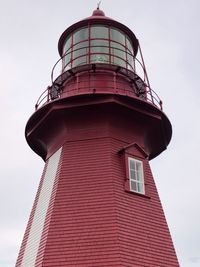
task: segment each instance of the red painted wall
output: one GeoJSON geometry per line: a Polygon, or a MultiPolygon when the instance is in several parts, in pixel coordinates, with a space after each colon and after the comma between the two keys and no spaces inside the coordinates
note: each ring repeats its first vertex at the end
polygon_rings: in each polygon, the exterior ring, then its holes
{"type": "Polygon", "coordinates": [[[129,154],[142,159],[144,164],[144,174],[146,195],[144,196],[125,191],[126,173],[126,166],[123,154],[119,152],[123,147],[132,142],[136,143],[145,150],[145,144],[144,125],[140,124],[126,109],[120,111],[103,106],[86,108],[82,111],[78,110],[65,118],[66,135],[64,141],[60,165],[60,172],[55,185],[41,241],[40,248],[35,266],[40,267],[76,266],[85,267],[121,266],[132,267],[179,266],[165,218],[148,162],[144,155],[137,148],[128,150],[129,154]]]}

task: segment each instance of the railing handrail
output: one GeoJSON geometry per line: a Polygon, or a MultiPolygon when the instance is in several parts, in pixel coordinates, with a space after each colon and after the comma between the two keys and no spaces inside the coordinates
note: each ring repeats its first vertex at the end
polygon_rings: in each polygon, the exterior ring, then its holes
{"type": "MultiPolygon", "coordinates": [[[[146,101],[151,103],[156,106],[162,110],[162,102],[157,94],[150,86],[148,77],[141,49],[139,44],[139,50],[140,60],[133,55],[130,50],[126,51],[126,59],[114,54],[114,49],[118,51],[125,52],[124,50],[114,46],[108,45],[108,46],[99,44],[90,45],[89,49],[90,51],[88,53],[87,51],[81,55],[71,57],[67,63],[63,65],[63,59],[68,57],[66,56],[80,50],[88,48],[87,46],[76,48],[76,45],[84,41],[81,41],[68,49],[57,61],[54,65],[51,72],[51,79],[52,85],[45,90],[40,96],[35,106],[37,110],[37,108],[54,99],[59,96],[60,92],[59,86],[60,86],[71,76],[86,70],[87,71],[91,71],[98,66],[99,69],[103,69],[106,71],[114,71],[126,76],[135,83],[135,86],[138,87],[138,93],[142,87],[142,91],[146,90],[146,101]],[[90,62],[90,55],[109,55],[109,61],[104,62],[94,61],[90,62]],[[74,61],[81,57],[85,57],[89,57],[89,63],[72,66],[74,61]],[[111,63],[111,57],[115,57],[125,62],[126,68],[117,64],[111,63]],[[91,49],[98,47],[107,47],[109,52],[91,52],[91,49]],[[59,74],[55,80],[54,78],[54,74],[61,61],[63,66],[58,68],[62,70],[60,76],[59,74]],[[137,74],[138,66],[142,69],[142,78],[137,74]],[[133,65],[130,64],[129,61],[133,63],[133,65]],[[130,57],[128,60],[128,55],[130,57]]],[[[103,38],[99,38],[99,40],[103,40],[103,38]]],[[[98,40],[95,37],[94,40],[98,40]]],[[[119,42],[113,41],[117,43],[119,42]]]]}
{"type": "MultiPolygon", "coordinates": [[[[119,69],[118,73],[121,74],[125,75],[124,70],[127,74],[127,77],[129,77],[131,82],[133,79],[133,83],[136,79],[145,86],[145,95],[146,93],[145,101],[150,103],[162,110],[162,102],[156,92],[152,89],[145,83],[142,80],[142,79],[131,71],[120,67],[121,71],[121,73],[119,69]],[[130,72],[133,76],[132,79],[130,77],[130,72]],[[135,76],[135,80],[134,79],[135,76]]],[[[35,106],[37,110],[40,107],[53,100],[51,96],[51,88],[56,86],[59,87],[62,83],[66,81],[66,79],[63,80],[63,76],[69,72],[75,71],[74,72],[74,76],[76,72],[79,73],[82,71],[77,67],[75,68],[70,70],[63,73],[54,81],[52,86],[47,88],[40,96],[35,106]]],[[[114,88],[114,84],[111,86],[107,86],[107,89],[112,89],[114,93],[114,89],[119,90],[124,90],[124,92],[128,93],[132,93],[132,97],[137,97],[134,91],[129,89],[126,89],[126,82],[119,81],[118,80],[117,85],[122,84],[122,86],[114,88]],[[123,88],[123,84],[125,85],[123,88]]],[[[70,82],[70,85],[76,85],[76,89],[78,91],[82,89],[83,89],[87,89],[87,85],[83,87],[77,86],[77,82],[73,81],[75,82],[70,82]]],[[[92,66],[90,65],[96,65],[97,67],[97,64],[88,64],[88,71],[92,70],[92,66]]],[[[96,89],[96,93],[98,93],[98,89],[100,94],[101,92],[101,88],[99,85],[96,89]]],[[[104,68],[105,62],[104,64],[98,63],[98,66],[102,66],[102,69],[106,69],[104,68]]],[[[98,81],[98,78],[94,79],[91,79],[90,82],[98,81]]],[[[113,78],[110,78],[110,82],[113,83],[113,78]]],[[[74,91],[75,91],[75,89],[68,91],[68,93],[74,91]]],[[[119,66],[113,65],[113,67],[117,68],[119,66]]],[[[87,93],[86,90],[84,90],[84,94],[87,93]]],[[[72,77],[71,76],[70,72],[68,77],[72,77]]],[[[111,67],[110,64],[105,64],[111,67]]],[[[111,91],[107,92],[111,94],[111,91]]],[[[85,68],[82,70],[85,71],[85,68]]],[[[87,79],[84,81],[88,81],[87,79]]],[[[109,70],[108,68],[107,71],[109,70]]],[[[89,89],[88,92],[89,94],[89,89]]]]}
{"type": "MultiPolygon", "coordinates": [[[[90,55],[101,55],[99,54],[105,55],[109,55],[109,56],[118,58],[125,62],[128,66],[129,65],[132,70],[135,71],[134,67],[126,60],[123,58],[111,52],[107,53],[103,52],[90,52],[90,54],[86,53],[69,60],[63,67],[62,65],[62,69],[66,69],[69,66],[73,63],[76,59],[90,55]]],[[[53,85],[54,77],[54,71],[59,62],[68,55],[74,52],[76,52],[80,50],[88,48],[88,46],[86,46],[72,50],[69,50],[73,47],[72,45],[63,55],[63,56],[58,59],[54,65],[51,72],[51,81],[53,85]]],[[[115,49],[119,51],[124,52],[124,50],[116,47],[111,46],[97,45],[91,45],[90,48],[94,48],[99,47],[115,49]]],[[[140,61],[136,58],[134,58],[133,54],[129,52],[125,52],[132,57],[133,61],[135,60],[139,63],[143,70],[144,71],[143,67],[140,61]]],[[[91,62],[88,64],[92,64],[96,62],[91,62]]],[[[111,64],[109,61],[108,64],[111,64]]],[[[144,78],[145,80],[145,77],[144,78]]]]}

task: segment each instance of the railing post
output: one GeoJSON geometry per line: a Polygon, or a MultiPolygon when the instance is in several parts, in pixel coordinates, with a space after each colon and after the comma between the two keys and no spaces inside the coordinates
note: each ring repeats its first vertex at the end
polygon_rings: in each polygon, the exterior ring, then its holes
{"type": "Polygon", "coordinates": [[[51,101],[50,100],[50,94],[51,86],[48,86],[47,89],[47,102],[51,101]]]}
{"type": "Polygon", "coordinates": [[[163,109],[163,104],[161,99],[159,105],[160,103],[161,112],[163,109]]]}
{"type": "Polygon", "coordinates": [[[149,89],[149,91],[152,103],[154,104],[153,94],[152,96],[152,94],[150,85],[147,73],[146,68],[143,57],[142,51],[140,45],[140,44],[138,41],[138,46],[142,62],[144,73],[147,84],[147,86],[149,89]]]}

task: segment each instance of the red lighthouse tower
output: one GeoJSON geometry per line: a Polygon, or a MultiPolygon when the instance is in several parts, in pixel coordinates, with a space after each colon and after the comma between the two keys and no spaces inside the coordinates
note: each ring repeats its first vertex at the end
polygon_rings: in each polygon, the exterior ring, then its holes
{"type": "Polygon", "coordinates": [[[36,105],[36,110],[27,123],[25,132],[27,141],[31,148],[44,159],[45,165],[41,180],[17,261],[16,267],[79,267],[174,267],[179,265],[162,208],[150,168],[149,161],[165,150],[171,138],[172,131],[170,122],[162,110],[162,103],[154,91],[150,88],[138,40],[132,31],[124,25],[106,16],[101,10],[97,9],[93,12],[92,16],[76,23],[66,29],[59,39],[58,49],[61,58],[54,67],[52,73],[52,83],[39,99],[36,105]],[[60,62],[62,64],[60,74],[54,78],[54,73],[60,62]]]}

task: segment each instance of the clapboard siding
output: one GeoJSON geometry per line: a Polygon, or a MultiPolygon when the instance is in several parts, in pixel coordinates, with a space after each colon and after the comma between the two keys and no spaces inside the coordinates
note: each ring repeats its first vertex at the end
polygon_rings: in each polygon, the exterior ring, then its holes
{"type": "Polygon", "coordinates": [[[175,252],[165,217],[149,165],[147,158],[144,162],[144,177],[146,189],[148,193],[148,197],[139,196],[138,194],[124,192],[125,172],[124,164],[121,157],[116,153],[119,151],[121,144],[119,141],[112,139],[112,163],[115,191],[115,206],[117,213],[118,234],[120,250],[120,255],[122,266],[146,266],[150,267],[161,266],[179,266],[177,260],[175,252]]]}
{"type": "Polygon", "coordinates": [[[110,138],[99,138],[82,141],[84,140],[73,142],[66,142],[63,147],[62,163],[58,185],[51,220],[51,224],[48,230],[48,237],[45,255],[42,266],[62,266],[62,262],[66,266],[120,266],[119,253],[117,239],[117,232],[116,215],[113,195],[114,189],[110,148],[110,138]]]}

